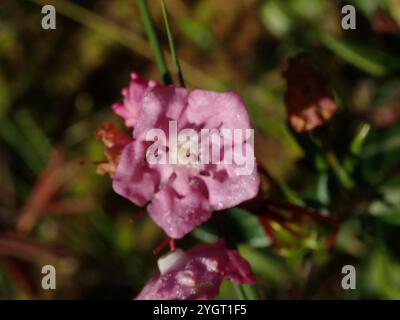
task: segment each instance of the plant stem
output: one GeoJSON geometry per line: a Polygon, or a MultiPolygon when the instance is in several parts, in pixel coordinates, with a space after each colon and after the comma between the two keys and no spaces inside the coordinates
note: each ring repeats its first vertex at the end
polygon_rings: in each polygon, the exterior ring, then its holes
{"type": "MultiPolygon", "coordinates": [[[[103,37],[103,39],[108,39],[120,44],[121,45],[132,50],[137,54],[148,59],[152,59],[152,56],[148,42],[137,32],[118,25],[83,7],[72,2],[64,0],[52,0],[52,4],[57,8],[57,13],[69,18],[78,23],[94,31],[103,37]]],[[[187,71],[187,82],[201,86],[214,87],[225,90],[227,89],[226,85],[214,77],[210,76],[202,70],[187,62],[181,59],[180,62],[185,70],[187,71]]],[[[48,4],[48,0],[24,0],[34,3],[39,6],[42,6],[48,4]]],[[[170,55],[167,51],[164,55],[169,59],[170,55]]]]}
{"type": "Polygon", "coordinates": [[[337,177],[339,181],[346,190],[350,189],[353,187],[354,183],[353,179],[349,176],[345,169],[343,168],[333,151],[329,150],[324,153],[324,155],[326,160],[329,165],[337,177]]]}
{"type": "Polygon", "coordinates": [[[245,293],[248,300],[259,300],[260,298],[257,290],[256,289],[255,285],[242,285],[242,289],[243,288],[245,293]]]}
{"type": "Polygon", "coordinates": [[[249,300],[246,295],[245,291],[242,285],[240,284],[236,284],[232,283],[232,284],[234,288],[236,293],[240,300],[249,300]]]}
{"type": "Polygon", "coordinates": [[[342,186],[347,190],[351,189],[354,185],[354,181],[343,165],[341,164],[333,150],[329,147],[326,147],[322,141],[316,137],[309,133],[308,137],[309,141],[313,144],[324,158],[327,163],[332,170],[335,175],[342,186]]]}
{"type": "Polygon", "coordinates": [[[367,123],[362,123],[357,129],[356,133],[350,145],[350,151],[353,155],[358,156],[360,155],[362,148],[369,133],[371,129],[371,126],[367,123]]]}
{"type": "Polygon", "coordinates": [[[164,84],[171,84],[172,80],[169,72],[161,46],[156,33],[153,21],[151,17],[147,2],[147,0],[138,0],[138,6],[148,38],[151,48],[155,57],[155,61],[161,75],[164,84]]]}
{"type": "Polygon", "coordinates": [[[161,0],[161,5],[163,17],[167,33],[171,54],[175,68],[179,78],[179,82],[181,87],[185,87],[185,83],[182,72],[178,57],[176,52],[174,40],[169,21],[167,8],[166,7],[164,0],[161,0]]]}
{"type": "Polygon", "coordinates": [[[305,204],[301,197],[283,180],[282,179],[274,178],[276,184],[279,188],[279,189],[289,203],[299,206],[304,206],[305,204]]]}

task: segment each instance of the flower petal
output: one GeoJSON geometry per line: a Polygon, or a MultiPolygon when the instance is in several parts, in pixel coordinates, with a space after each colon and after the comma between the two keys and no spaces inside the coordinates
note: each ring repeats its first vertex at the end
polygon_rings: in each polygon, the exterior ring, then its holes
{"type": "Polygon", "coordinates": [[[115,192],[140,206],[144,205],[150,200],[156,189],[159,183],[160,179],[158,172],[150,169],[145,159],[145,148],[144,144],[138,141],[134,141],[127,146],[123,151],[113,179],[113,188],[115,192]]]}
{"type": "Polygon", "coordinates": [[[181,238],[196,227],[210,218],[211,214],[207,199],[201,189],[193,187],[191,192],[184,196],[182,196],[168,184],[166,184],[157,193],[148,207],[148,212],[152,219],[166,232],[169,237],[177,239],[181,238]]]}
{"type": "Polygon", "coordinates": [[[190,93],[188,100],[188,107],[185,114],[189,122],[197,125],[201,125],[205,128],[219,128],[240,129],[246,129],[250,128],[248,112],[241,98],[237,93],[231,92],[214,92],[202,90],[195,90],[190,93]]]}
{"type": "Polygon", "coordinates": [[[223,273],[224,273],[224,277],[232,281],[237,284],[243,283],[250,284],[255,284],[256,280],[252,271],[249,262],[242,258],[236,250],[229,250],[227,251],[229,262],[225,265],[223,273]]]}
{"type": "MultiPolygon", "coordinates": [[[[217,296],[223,279],[229,279],[237,283],[254,283],[255,279],[248,262],[238,254],[237,250],[231,250],[227,249],[225,242],[221,240],[215,243],[197,246],[189,250],[185,253],[181,252],[177,253],[170,253],[166,259],[172,258],[172,264],[168,264],[166,270],[158,274],[150,280],[141,292],[136,298],[142,300],[154,299],[158,300],[211,299],[217,296]]],[[[162,257],[160,262],[165,263],[165,257],[162,257]]]]}
{"type": "Polygon", "coordinates": [[[134,131],[134,138],[144,140],[149,130],[156,128],[163,129],[167,136],[168,132],[168,120],[177,120],[187,104],[187,93],[185,89],[181,88],[177,88],[174,86],[164,86],[162,87],[156,87],[148,91],[145,96],[142,103],[142,108],[136,125],[134,131]]]}
{"type": "Polygon", "coordinates": [[[145,94],[148,89],[156,87],[157,83],[154,81],[147,81],[139,77],[136,73],[131,73],[131,81],[128,87],[122,90],[122,94],[124,97],[123,102],[115,103],[112,107],[115,113],[124,119],[126,127],[133,127],[135,124],[139,115],[141,108],[142,100],[145,94]]]}
{"type": "Polygon", "coordinates": [[[235,206],[247,200],[251,199],[257,195],[259,188],[259,178],[256,170],[253,170],[253,173],[249,175],[239,175],[231,177],[227,177],[221,181],[221,180],[208,176],[201,176],[206,185],[208,190],[210,204],[214,210],[221,210],[235,206]]]}

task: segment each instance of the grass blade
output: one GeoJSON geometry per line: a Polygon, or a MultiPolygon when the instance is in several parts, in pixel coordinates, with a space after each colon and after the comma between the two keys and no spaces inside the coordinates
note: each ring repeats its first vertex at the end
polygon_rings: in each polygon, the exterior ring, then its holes
{"type": "Polygon", "coordinates": [[[138,6],[140,14],[142,18],[145,29],[149,40],[150,46],[153,52],[157,66],[161,74],[164,84],[171,84],[172,80],[169,72],[161,46],[156,33],[153,21],[151,17],[147,2],[146,0],[138,0],[138,6]]]}
{"type": "Polygon", "coordinates": [[[181,87],[185,87],[185,83],[180,65],[178,57],[176,52],[174,40],[170,25],[168,16],[168,12],[164,0],[161,0],[161,5],[163,17],[167,33],[169,44],[170,49],[174,65],[179,78],[179,82],[181,87]]]}

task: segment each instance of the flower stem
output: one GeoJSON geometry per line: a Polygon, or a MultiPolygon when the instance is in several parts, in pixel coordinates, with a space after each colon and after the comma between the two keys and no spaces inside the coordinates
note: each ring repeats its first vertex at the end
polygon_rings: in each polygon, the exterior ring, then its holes
{"type": "Polygon", "coordinates": [[[172,81],[161,46],[156,33],[153,21],[151,17],[147,2],[147,0],[138,0],[138,6],[148,38],[151,48],[155,57],[155,61],[163,80],[164,84],[171,84],[172,81]]]}
{"type": "Polygon", "coordinates": [[[351,189],[354,185],[354,181],[342,166],[336,156],[334,152],[330,150],[329,150],[324,153],[324,155],[326,160],[329,165],[337,177],[342,186],[346,189],[351,189]]]}
{"type": "Polygon", "coordinates": [[[179,61],[176,51],[175,47],[174,38],[171,29],[168,16],[168,13],[164,0],[161,0],[161,5],[163,17],[167,33],[171,54],[175,68],[179,78],[179,82],[181,87],[185,87],[185,82],[183,76],[183,75],[179,61]]]}
{"type": "Polygon", "coordinates": [[[361,152],[363,146],[370,132],[371,128],[371,126],[367,123],[361,123],[358,128],[355,135],[350,145],[350,152],[355,156],[359,156],[361,152]]]}
{"type": "Polygon", "coordinates": [[[232,283],[233,286],[237,295],[240,300],[250,300],[247,297],[246,293],[242,285],[240,284],[236,284],[232,283]]]}
{"type": "Polygon", "coordinates": [[[276,184],[281,192],[289,203],[299,206],[304,206],[305,204],[303,200],[283,179],[278,178],[274,178],[276,184]]]}
{"type": "Polygon", "coordinates": [[[343,165],[341,163],[334,152],[330,147],[326,147],[322,141],[316,137],[309,133],[308,137],[309,141],[313,144],[324,158],[326,162],[329,166],[335,175],[342,187],[347,190],[351,189],[354,185],[354,181],[343,165]]]}
{"type": "Polygon", "coordinates": [[[255,286],[256,285],[242,285],[242,289],[243,288],[245,293],[248,300],[259,300],[260,298],[255,286]]]}

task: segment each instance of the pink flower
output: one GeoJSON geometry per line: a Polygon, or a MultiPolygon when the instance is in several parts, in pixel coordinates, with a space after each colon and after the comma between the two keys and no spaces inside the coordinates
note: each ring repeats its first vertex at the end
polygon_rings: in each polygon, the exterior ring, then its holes
{"type": "Polygon", "coordinates": [[[158,262],[160,273],[150,279],[139,295],[134,299],[141,300],[183,300],[188,299],[192,300],[207,299],[211,299],[218,295],[220,285],[224,279],[228,279],[238,284],[242,283],[255,284],[255,278],[247,261],[241,257],[236,250],[230,250],[226,248],[225,242],[222,240],[210,245],[205,245],[197,246],[185,252],[179,249],[160,258],[158,262]]]}
{"type": "Polygon", "coordinates": [[[158,85],[155,81],[147,81],[141,78],[135,73],[131,73],[131,81],[129,87],[122,90],[122,94],[124,98],[123,102],[115,103],[112,108],[116,114],[124,119],[126,127],[133,127],[135,124],[139,114],[141,106],[142,100],[146,92],[151,88],[152,88],[158,85]]]}
{"type": "MultiPolygon", "coordinates": [[[[221,210],[235,206],[256,196],[259,186],[254,154],[250,152],[250,164],[253,170],[245,174],[238,173],[241,166],[235,162],[228,164],[224,162],[201,164],[199,160],[200,154],[204,154],[207,148],[199,148],[199,152],[190,153],[186,144],[176,146],[176,154],[179,159],[183,156],[187,161],[184,165],[179,161],[175,163],[150,163],[145,159],[151,143],[146,139],[150,130],[159,129],[168,136],[171,121],[176,121],[177,130],[191,129],[198,133],[203,129],[230,129],[249,130],[250,124],[247,110],[240,97],[235,93],[221,93],[199,90],[188,93],[185,89],[172,86],[155,86],[147,89],[139,107],[140,111],[135,126],[133,135],[134,141],[123,150],[113,181],[113,190],[141,207],[148,204],[147,211],[155,222],[172,238],[180,238],[210,218],[213,210],[221,210]]],[[[223,154],[223,149],[232,151],[235,156],[239,148],[248,147],[247,138],[244,134],[242,138],[234,140],[230,146],[221,144],[219,152],[223,154]]],[[[161,144],[155,153],[170,155],[173,152],[161,144]]]]}

